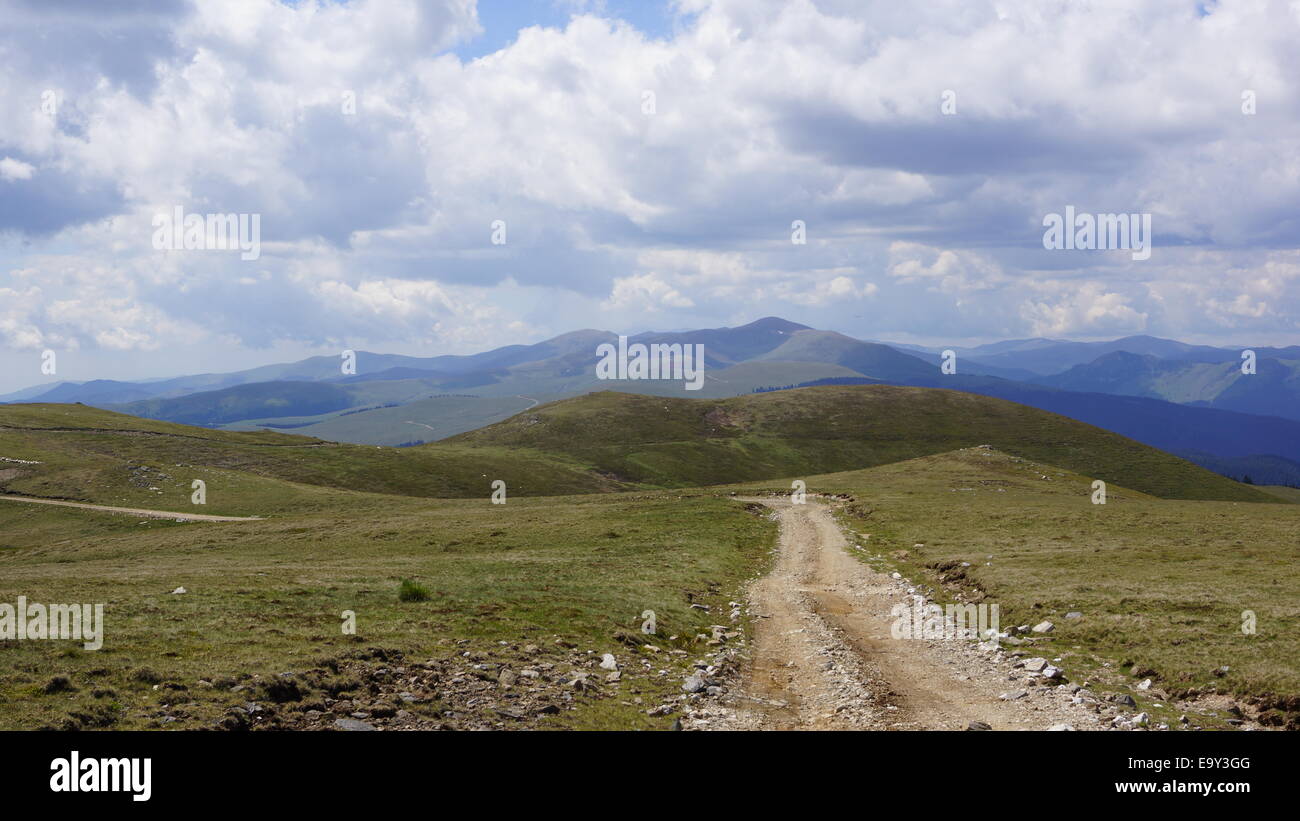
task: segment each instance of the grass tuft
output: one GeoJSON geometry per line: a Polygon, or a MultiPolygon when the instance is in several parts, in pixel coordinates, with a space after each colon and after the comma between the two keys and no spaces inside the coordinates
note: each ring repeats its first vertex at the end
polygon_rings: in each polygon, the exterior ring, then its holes
{"type": "Polygon", "coordinates": [[[399,587],[398,594],[398,599],[403,602],[420,602],[427,601],[432,597],[427,588],[409,579],[403,579],[399,587]]]}

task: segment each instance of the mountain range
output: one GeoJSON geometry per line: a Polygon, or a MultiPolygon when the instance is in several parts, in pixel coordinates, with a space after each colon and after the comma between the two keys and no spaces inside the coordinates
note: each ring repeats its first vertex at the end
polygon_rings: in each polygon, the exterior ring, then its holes
{"type": "Polygon", "coordinates": [[[439,440],[496,423],[539,404],[604,390],[648,395],[716,399],[790,387],[826,384],[875,384],[943,388],[1000,398],[1074,418],[1175,454],[1227,476],[1267,484],[1300,484],[1300,347],[1256,349],[1256,373],[1242,373],[1240,349],[1197,345],[1138,335],[1103,343],[1028,338],[957,349],[957,373],[941,373],[942,349],[862,340],[769,316],[739,327],[638,334],[628,344],[703,344],[706,376],[701,390],[689,391],[682,380],[600,380],[596,376],[597,346],[619,342],[616,333],[582,329],[531,345],[511,345],[471,355],[419,357],[357,351],[355,373],[344,373],[341,356],[321,356],[242,371],[129,382],[106,380],[38,386],[1,397],[4,402],[78,403],[146,418],[228,430],[274,430],[357,444],[406,445],[439,440]]]}

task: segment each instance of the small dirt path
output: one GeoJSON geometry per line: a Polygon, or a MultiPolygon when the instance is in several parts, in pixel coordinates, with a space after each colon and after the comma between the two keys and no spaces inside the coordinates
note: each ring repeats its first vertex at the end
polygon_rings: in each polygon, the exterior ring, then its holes
{"type": "Polygon", "coordinates": [[[224,522],[261,520],[261,517],[244,517],[172,512],[167,511],[109,506],[4,494],[0,494],[0,500],[7,501],[54,505],[86,509],[103,512],[120,513],[151,518],[168,519],[180,521],[213,521],[224,522]]]}

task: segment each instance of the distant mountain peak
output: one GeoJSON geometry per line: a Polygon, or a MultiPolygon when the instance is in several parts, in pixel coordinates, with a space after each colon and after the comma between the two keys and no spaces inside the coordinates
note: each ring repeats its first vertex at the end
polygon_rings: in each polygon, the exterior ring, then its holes
{"type": "Polygon", "coordinates": [[[810,327],[774,316],[769,316],[761,318],[742,326],[738,326],[737,330],[758,330],[788,332],[811,329],[810,327]]]}

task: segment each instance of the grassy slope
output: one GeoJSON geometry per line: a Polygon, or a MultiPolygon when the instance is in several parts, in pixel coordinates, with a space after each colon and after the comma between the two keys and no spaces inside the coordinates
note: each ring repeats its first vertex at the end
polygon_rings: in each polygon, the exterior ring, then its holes
{"type": "Polygon", "coordinates": [[[867,467],[982,444],[1169,498],[1270,501],[1264,494],[1137,442],[1067,418],[1001,400],[954,391],[886,386],[813,387],[809,388],[715,400],[683,400],[604,392],[553,403],[491,426],[446,440],[446,445],[488,445],[567,454],[625,481],[667,486],[691,486],[814,474],[867,467]]]}
{"type": "MultiPolygon", "coordinates": [[[[983,590],[987,601],[1000,604],[1002,627],[1051,621],[1057,626],[1047,647],[1034,648],[1033,655],[1061,656],[1074,681],[1090,675],[1118,690],[1132,688],[1131,665],[1156,671],[1156,685],[1173,693],[1209,688],[1291,706],[1293,720],[1300,721],[1300,606],[1300,579],[1293,571],[1299,559],[1300,506],[1282,503],[1264,505],[1158,499],[1109,484],[1106,505],[1093,505],[1089,478],[987,449],[974,448],[864,470],[808,478],[808,492],[853,495],[843,518],[881,569],[897,567],[913,580],[935,582],[940,572],[966,591],[983,590]],[[1248,609],[1257,615],[1257,634],[1242,634],[1242,613],[1248,609]],[[1078,621],[1063,618],[1071,610],[1085,615],[1078,621]],[[1213,672],[1226,665],[1231,670],[1221,678],[1213,672]]],[[[1162,701],[1133,690],[1145,710],[1162,701]]],[[[1178,713],[1154,708],[1163,720],[1176,721],[1178,713]]],[[[784,484],[768,487],[789,493],[784,484]]]]}
{"type": "Polygon", "coordinates": [[[681,380],[606,380],[590,386],[587,391],[607,391],[633,393],[648,396],[669,396],[687,399],[709,399],[731,397],[749,394],[759,388],[782,387],[816,379],[840,377],[861,377],[857,372],[839,365],[823,363],[772,361],[751,361],[725,368],[706,369],[702,389],[688,391],[681,380]]]}
{"type": "Polygon", "coordinates": [[[1300,488],[1285,486],[1261,486],[1260,490],[1282,500],[1300,504],[1300,488]]]}
{"type": "Polygon", "coordinates": [[[316,485],[351,492],[385,493],[432,497],[488,497],[493,479],[505,480],[511,494],[530,495],[594,492],[620,487],[559,455],[449,446],[435,449],[399,449],[337,444],[282,433],[216,431],[132,417],[78,405],[13,405],[0,407],[0,458],[40,461],[40,466],[0,462],[0,488],[7,492],[96,503],[173,510],[191,509],[191,482],[200,478],[208,484],[205,513],[265,515],[320,503],[321,496],[306,492],[316,485]]]}
{"type": "MultiPolygon", "coordinates": [[[[763,560],[775,534],[770,522],[725,499],[681,500],[677,494],[607,494],[490,504],[485,500],[433,501],[302,487],[301,511],[262,521],[229,525],[187,524],[16,504],[0,505],[0,602],[104,602],[106,635],[103,649],[88,653],[69,641],[0,641],[0,729],[73,726],[156,727],[165,713],[179,719],[168,727],[210,727],[230,708],[262,695],[200,686],[200,681],[299,673],[364,645],[402,649],[412,660],[451,659],[470,651],[487,666],[555,663],[554,676],[574,669],[573,654],[616,653],[626,670],[623,683],[600,687],[605,697],[574,696],[576,708],[544,720],[546,726],[668,728],[673,717],[648,718],[644,709],[679,691],[690,658],[665,654],[679,648],[694,654],[706,649],[695,641],[763,560]],[[615,632],[636,633],[643,609],[655,610],[660,628],[653,668],[644,670],[635,652],[614,641],[615,632]],[[403,578],[412,578],[433,592],[428,602],[399,603],[396,592],[403,578]],[[46,695],[40,687],[57,675],[69,677],[73,691],[46,695]],[[340,614],[346,609],[357,613],[358,637],[342,636],[340,614]],[[691,599],[712,604],[715,616],[690,608],[691,599]],[[558,636],[578,646],[571,653],[553,645],[558,636]],[[524,643],[538,644],[541,655],[523,657],[524,643]],[[145,682],[136,677],[142,667],[158,674],[145,682]],[[181,695],[166,688],[166,681],[185,686],[181,695]],[[177,585],[188,588],[185,596],[168,595],[177,585]]],[[[499,723],[492,707],[511,705],[501,693],[490,693],[482,705],[455,704],[456,712],[499,723]]],[[[419,715],[433,718],[447,705],[436,702],[409,707],[419,715]]]]}
{"type": "MultiPolygon", "coordinates": [[[[1216,492],[1214,476],[1097,429],[1003,402],[953,392],[871,387],[811,389],[711,403],[605,393],[524,413],[496,431],[538,450],[513,451],[470,435],[453,444],[399,450],[326,445],[290,435],[197,430],[74,406],[11,406],[0,409],[0,456],[46,462],[28,476],[7,481],[95,501],[188,507],[188,471],[165,469],[174,459],[212,472],[207,512],[277,514],[265,521],[218,525],[177,523],[16,504],[0,505],[0,601],[105,602],[112,630],[104,651],[86,654],[60,642],[9,643],[0,672],[0,727],[60,726],[71,713],[111,717],[118,727],[151,727],[166,696],[131,677],[142,666],[189,687],[192,700],[180,709],[182,726],[204,726],[246,695],[194,688],[197,678],[297,670],[356,645],[336,632],[341,610],[357,611],[363,640],[445,658],[460,639],[510,665],[521,641],[543,645],[558,635],[596,652],[613,652],[612,631],[634,628],[639,611],[653,608],[679,645],[716,618],[687,608],[688,597],[721,603],[762,565],[773,528],[711,490],[526,499],[513,491],[507,506],[488,505],[484,466],[494,462],[528,484],[555,470],[552,487],[591,480],[582,463],[609,464],[608,441],[628,443],[621,462],[660,477],[715,475],[719,453],[736,455],[728,469],[775,478],[803,474],[813,492],[850,492],[864,503],[851,523],[909,572],[949,561],[971,561],[969,577],[1004,607],[1005,622],[1052,617],[1071,666],[1108,658],[1151,665],[1167,687],[1222,686],[1245,693],[1297,694],[1295,545],[1300,507],[1167,501],[1124,490],[1113,474],[1127,466],[1166,490],[1216,492]],[[897,458],[969,439],[971,444],[1010,442],[1078,461],[1109,459],[1110,503],[1092,506],[1088,476],[975,452],[922,458],[844,474],[813,476],[845,460],[897,458]],[[165,466],[162,497],[116,475],[128,464],[165,466]],[[469,492],[478,499],[442,501],[360,492],[378,489],[400,494],[433,486],[469,492]],[[436,592],[430,603],[398,604],[395,585],[410,576],[436,592]],[[38,686],[56,674],[71,677],[74,692],[44,696],[38,686]],[[1260,635],[1243,638],[1238,628],[1243,608],[1258,613],[1260,635]],[[559,443],[575,451],[574,463],[540,452],[559,443]],[[1077,625],[1058,618],[1068,608],[1086,612],[1077,625]],[[1209,671],[1225,664],[1232,673],[1212,680],[1209,671]],[[180,584],[191,594],[168,596],[180,584]]],[[[553,719],[561,726],[661,726],[622,698],[590,701],[553,719]]],[[[675,691],[679,675],[641,677],[635,668],[623,693],[641,692],[649,699],[675,691]]],[[[0,470],[33,470],[0,461],[0,470]]]]}
{"type": "Polygon", "coordinates": [[[1116,435],[1061,417],[1004,401],[953,391],[883,386],[815,388],[712,400],[664,398],[606,392],[557,402],[526,411],[496,425],[426,446],[400,449],[340,444],[282,433],[218,431],[138,418],[78,405],[13,405],[0,407],[0,457],[40,461],[40,466],[0,462],[0,488],[7,492],[116,505],[189,510],[192,480],[201,479],[208,484],[207,513],[269,515],[317,502],[302,487],[447,498],[486,497],[495,479],[505,480],[511,496],[555,495],[647,487],[685,487],[856,469],[984,443],[1161,496],[1256,501],[1272,497],[1116,435]]]}

